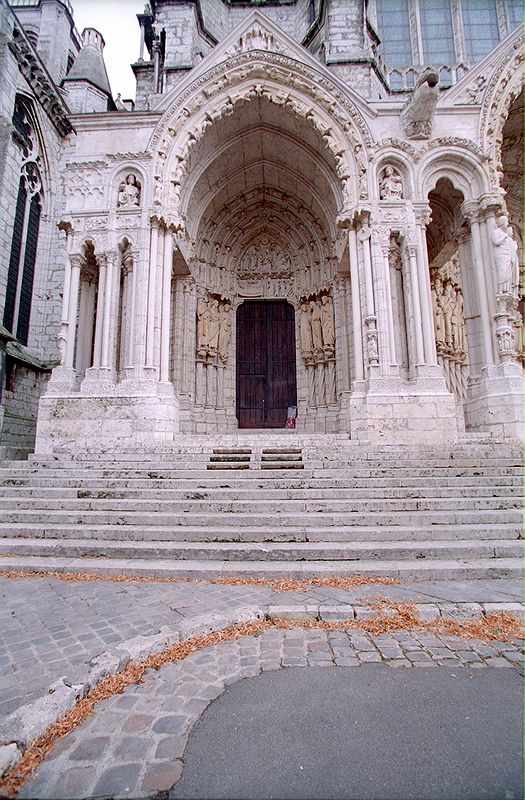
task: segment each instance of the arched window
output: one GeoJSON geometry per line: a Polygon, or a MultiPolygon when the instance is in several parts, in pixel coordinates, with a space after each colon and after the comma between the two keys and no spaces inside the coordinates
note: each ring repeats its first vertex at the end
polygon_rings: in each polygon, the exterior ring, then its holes
{"type": "Polygon", "coordinates": [[[467,58],[469,62],[474,63],[480,60],[495,47],[499,40],[499,33],[496,6],[495,0],[462,0],[461,5],[467,58]]]}
{"type": "Polygon", "coordinates": [[[413,62],[410,37],[410,29],[408,5],[408,0],[377,0],[378,31],[381,41],[380,52],[387,66],[410,66],[413,62]]]}
{"type": "Polygon", "coordinates": [[[40,223],[42,186],[37,142],[31,117],[28,101],[19,97],[15,100],[15,107],[12,120],[15,129],[14,138],[21,151],[22,161],[11,241],[11,245],[3,319],[3,325],[25,346],[28,340],[34,276],[40,223]]]}
{"type": "Polygon", "coordinates": [[[438,66],[444,64],[453,64],[455,60],[454,38],[450,4],[450,0],[425,0],[419,4],[419,9],[423,47],[423,63],[438,66]]]}

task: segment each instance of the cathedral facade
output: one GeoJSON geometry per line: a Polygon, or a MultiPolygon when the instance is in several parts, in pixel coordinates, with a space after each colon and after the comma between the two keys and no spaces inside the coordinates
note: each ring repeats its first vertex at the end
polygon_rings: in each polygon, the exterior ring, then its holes
{"type": "Polygon", "coordinates": [[[364,443],[416,444],[453,442],[467,434],[509,438],[522,436],[522,322],[520,306],[520,268],[522,248],[523,50],[520,4],[507,0],[374,0],[155,0],[139,15],[140,51],[133,68],[137,81],[136,101],[113,99],[103,61],[103,35],[91,28],[78,37],[68,0],[0,0],[2,74],[0,195],[4,245],[0,254],[2,389],[0,441],[4,455],[81,448],[109,449],[151,447],[194,435],[288,428],[315,433],[341,432],[364,443]]]}

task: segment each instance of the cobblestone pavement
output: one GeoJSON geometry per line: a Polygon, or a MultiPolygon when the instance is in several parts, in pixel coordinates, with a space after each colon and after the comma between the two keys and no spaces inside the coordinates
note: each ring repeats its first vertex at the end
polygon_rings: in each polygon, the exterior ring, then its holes
{"type": "Polygon", "coordinates": [[[94,715],[56,744],[52,752],[22,789],[20,797],[31,798],[128,797],[153,797],[157,792],[169,790],[178,780],[182,772],[184,750],[190,730],[210,702],[221,694],[226,687],[245,677],[253,677],[264,671],[300,666],[363,668],[370,664],[383,664],[385,669],[404,668],[439,668],[440,665],[469,670],[496,668],[515,668],[522,660],[516,644],[461,639],[455,636],[403,631],[393,634],[372,635],[359,631],[348,632],[295,628],[286,630],[268,629],[261,634],[210,646],[179,662],[172,663],[146,673],[142,684],[127,687],[123,692],[104,701],[97,706],[94,715]]]}
{"type": "Polygon", "coordinates": [[[134,636],[156,633],[162,625],[175,625],[183,618],[211,612],[230,612],[247,605],[284,604],[351,604],[362,598],[378,594],[396,600],[412,600],[426,603],[447,601],[456,602],[522,602],[521,581],[513,579],[413,583],[396,586],[363,586],[350,591],[327,588],[312,589],[307,592],[274,592],[267,587],[247,586],[228,586],[200,583],[147,583],[99,581],[65,581],[49,578],[31,578],[11,579],[0,577],[0,716],[5,716],[39,696],[55,681],[63,676],[73,683],[86,676],[90,658],[134,636]]]}

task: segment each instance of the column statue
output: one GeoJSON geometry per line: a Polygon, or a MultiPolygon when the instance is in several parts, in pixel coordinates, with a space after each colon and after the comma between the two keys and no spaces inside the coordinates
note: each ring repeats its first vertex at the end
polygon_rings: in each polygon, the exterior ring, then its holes
{"type": "Polygon", "coordinates": [[[222,304],[219,310],[219,333],[218,344],[219,356],[223,364],[227,363],[228,355],[228,350],[231,333],[231,320],[230,316],[231,304],[227,301],[222,304]]]}
{"type": "Polygon", "coordinates": [[[496,223],[497,227],[491,232],[491,239],[494,249],[494,257],[497,281],[497,289],[498,293],[510,294],[515,297],[518,297],[519,288],[520,270],[517,244],[512,235],[507,216],[502,216],[497,219],[496,223]]]}
{"type": "Polygon", "coordinates": [[[310,357],[313,349],[312,332],[310,318],[312,317],[308,302],[302,302],[300,307],[299,330],[301,355],[305,359],[310,357]]]}
{"type": "Polygon", "coordinates": [[[443,291],[441,279],[436,276],[432,290],[432,295],[435,329],[435,334],[438,352],[442,352],[441,351],[445,342],[445,330],[443,310],[441,306],[443,291]]]}
{"type": "Polygon", "coordinates": [[[314,352],[317,351],[322,351],[323,344],[322,331],[321,306],[318,301],[314,300],[310,301],[311,315],[310,319],[314,352]]]}
{"type": "Polygon", "coordinates": [[[334,315],[332,298],[328,295],[322,295],[321,300],[321,318],[323,342],[324,346],[333,349],[335,342],[335,334],[334,315]]]}

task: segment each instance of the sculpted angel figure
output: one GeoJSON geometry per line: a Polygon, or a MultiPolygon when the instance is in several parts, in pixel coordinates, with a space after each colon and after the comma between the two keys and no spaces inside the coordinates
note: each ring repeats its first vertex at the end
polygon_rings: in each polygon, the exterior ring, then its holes
{"type": "Polygon", "coordinates": [[[138,207],[140,204],[140,186],[135,175],[131,173],[129,173],[119,187],[118,200],[118,207],[138,207]]]}
{"type": "Polygon", "coordinates": [[[502,216],[497,219],[497,228],[491,232],[491,239],[494,249],[494,258],[496,270],[497,284],[497,289],[498,293],[507,293],[517,297],[519,288],[520,269],[517,244],[512,235],[507,216],[502,216]]]}

